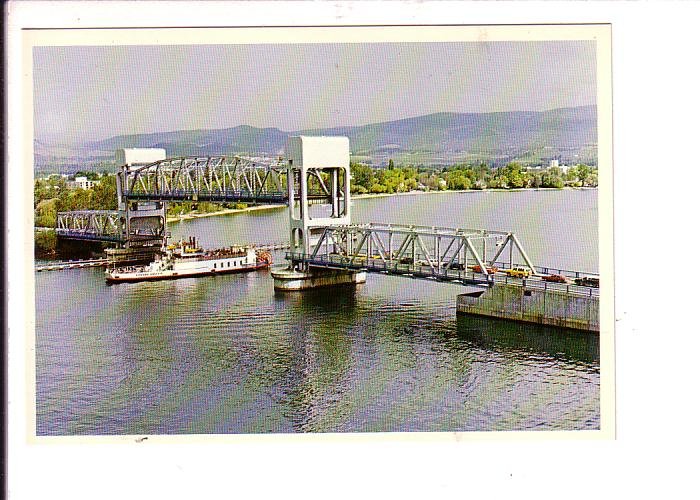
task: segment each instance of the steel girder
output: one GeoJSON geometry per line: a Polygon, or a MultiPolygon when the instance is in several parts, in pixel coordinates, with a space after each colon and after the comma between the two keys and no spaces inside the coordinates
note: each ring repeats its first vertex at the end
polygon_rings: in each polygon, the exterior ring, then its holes
{"type": "Polygon", "coordinates": [[[124,213],[119,211],[103,210],[82,210],[84,211],[60,212],[57,215],[57,224],[56,231],[57,235],[61,237],[74,239],[103,241],[122,242],[126,241],[126,219],[124,213]]]}
{"type": "Polygon", "coordinates": [[[407,271],[415,271],[427,269],[434,274],[448,274],[448,270],[460,269],[465,270],[474,265],[480,266],[480,273],[488,280],[490,267],[494,266],[506,247],[510,248],[508,266],[513,266],[513,250],[519,254],[525,266],[529,267],[533,275],[538,273],[516,236],[508,232],[467,229],[370,223],[325,227],[310,255],[304,259],[326,259],[330,256],[350,265],[374,262],[380,263],[385,267],[405,267],[407,271]]]}
{"type": "Polygon", "coordinates": [[[128,200],[166,200],[179,201],[183,200],[225,202],[244,201],[248,202],[285,203],[287,195],[283,187],[287,183],[280,178],[286,174],[286,167],[281,160],[255,159],[236,156],[218,156],[196,157],[192,156],[165,159],[148,165],[135,168],[122,167],[118,175],[123,197],[128,200]]]}

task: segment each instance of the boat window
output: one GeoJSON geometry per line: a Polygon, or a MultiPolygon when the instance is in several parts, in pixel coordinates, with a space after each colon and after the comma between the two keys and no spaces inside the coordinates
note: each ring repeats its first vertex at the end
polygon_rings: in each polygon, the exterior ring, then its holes
{"type": "Polygon", "coordinates": [[[214,262],[214,268],[218,267],[217,266],[216,262],[215,264],[214,262]]]}

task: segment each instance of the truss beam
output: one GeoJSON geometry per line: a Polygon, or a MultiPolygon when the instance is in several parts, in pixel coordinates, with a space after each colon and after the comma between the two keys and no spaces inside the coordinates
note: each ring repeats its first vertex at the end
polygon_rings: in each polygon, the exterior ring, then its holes
{"type": "MultiPolygon", "coordinates": [[[[519,262],[524,261],[534,274],[538,273],[514,233],[476,229],[460,229],[440,227],[382,224],[371,223],[333,226],[325,227],[321,236],[307,257],[327,261],[332,257],[337,262],[351,265],[374,262],[379,262],[383,266],[398,269],[400,265],[407,272],[427,272],[433,275],[452,275],[448,271],[458,271],[475,270],[485,281],[489,281],[489,268],[494,267],[507,244],[514,245],[520,256],[519,262]]],[[[511,259],[508,265],[512,267],[514,263],[511,251],[511,259]]]]}

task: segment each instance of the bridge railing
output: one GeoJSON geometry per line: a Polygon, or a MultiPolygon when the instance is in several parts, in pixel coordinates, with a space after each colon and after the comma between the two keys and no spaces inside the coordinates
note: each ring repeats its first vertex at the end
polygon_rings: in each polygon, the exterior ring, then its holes
{"type": "Polygon", "coordinates": [[[439,281],[457,281],[464,284],[489,285],[489,281],[481,274],[468,271],[458,271],[446,270],[438,273],[428,266],[424,266],[417,264],[402,264],[398,262],[390,264],[379,259],[366,259],[363,255],[352,259],[338,255],[322,255],[312,256],[305,254],[286,252],[285,257],[295,262],[304,262],[313,266],[349,270],[366,271],[398,275],[402,275],[439,281]]]}
{"type": "Polygon", "coordinates": [[[441,265],[439,269],[418,263],[387,262],[383,260],[364,256],[357,256],[353,258],[338,254],[334,255],[324,254],[314,256],[302,253],[286,252],[285,258],[293,262],[302,262],[317,267],[343,270],[364,271],[376,273],[407,276],[415,278],[469,285],[493,286],[497,285],[513,285],[523,287],[527,289],[550,290],[577,296],[599,296],[599,288],[583,286],[569,283],[555,283],[545,281],[537,277],[529,278],[520,278],[510,277],[504,274],[490,274],[487,279],[482,273],[477,273],[467,269],[450,269],[441,265]]]}
{"type": "Polygon", "coordinates": [[[125,223],[122,215],[119,211],[103,210],[82,210],[84,211],[62,212],[57,213],[57,221],[56,234],[62,238],[116,242],[123,242],[125,238],[125,223]]]}
{"type": "Polygon", "coordinates": [[[241,190],[229,189],[217,191],[206,191],[191,189],[175,189],[177,190],[148,192],[140,191],[133,191],[127,190],[123,192],[124,198],[131,200],[150,200],[173,201],[199,201],[222,202],[255,202],[278,203],[286,203],[288,197],[286,192],[280,191],[261,192],[257,193],[246,190],[241,190]]]}
{"type": "MultiPolygon", "coordinates": [[[[560,269],[553,267],[547,267],[535,266],[538,275],[557,275],[569,278],[577,278],[587,276],[597,276],[598,273],[578,271],[560,269]]],[[[495,262],[493,266],[501,270],[509,269],[510,265],[505,262],[495,262]]],[[[522,263],[513,263],[512,267],[526,267],[526,264],[522,263]]]]}

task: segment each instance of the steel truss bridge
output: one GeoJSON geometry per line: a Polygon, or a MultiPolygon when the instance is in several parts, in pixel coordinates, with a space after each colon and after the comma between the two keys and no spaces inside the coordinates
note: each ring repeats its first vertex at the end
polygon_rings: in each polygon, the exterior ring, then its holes
{"type": "MultiPolygon", "coordinates": [[[[252,158],[237,156],[213,156],[201,157],[193,156],[166,159],[136,168],[122,167],[118,174],[122,197],[127,200],[237,202],[275,204],[284,204],[288,203],[287,180],[287,166],[282,159],[252,158]]],[[[320,172],[314,171],[317,189],[308,192],[311,198],[325,199],[331,196],[327,181],[320,172]]]]}
{"type": "Polygon", "coordinates": [[[158,230],[151,228],[135,229],[131,234],[127,234],[125,214],[121,211],[103,210],[83,210],[85,211],[61,212],[57,213],[57,223],[56,232],[58,236],[66,239],[100,241],[119,243],[124,243],[128,241],[137,241],[143,243],[159,241],[161,237],[158,230]]]}
{"type": "Polygon", "coordinates": [[[509,284],[531,288],[542,288],[589,296],[598,294],[598,289],[569,283],[555,283],[542,280],[540,276],[548,274],[558,274],[572,279],[581,276],[585,273],[538,267],[533,265],[514,233],[495,231],[371,223],[324,227],[310,254],[288,252],[286,256],[294,265],[300,264],[315,268],[358,271],[404,276],[435,281],[487,287],[503,284],[509,284]],[[522,267],[529,269],[532,277],[527,279],[510,277],[498,270],[522,267]]]}
{"type": "Polygon", "coordinates": [[[252,159],[238,156],[215,156],[199,157],[193,156],[166,159],[136,168],[122,167],[118,173],[122,196],[126,199],[131,200],[241,202],[286,203],[286,194],[280,177],[287,167],[279,160],[275,161],[265,160],[257,162],[252,159]]]}
{"type": "MultiPolygon", "coordinates": [[[[120,244],[129,243],[150,244],[163,238],[164,228],[142,227],[138,229],[131,228],[131,217],[138,217],[138,210],[130,211],[131,202],[193,202],[273,204],[283,205],[288,203],[287,166],[282,158],[277,159],[219,155],[215,156],[193,156],[170,158],[137,167],[121,166],[117,174],[118,202],[125,209],[116,211],[98,210],[86,210],[58,213],[56,233],[61,238],[68,239],[111,242],[120,244]]],[[[306,185],[307,197],[310,203],[325,203],[331,195],[332,183],[327,175],[318,170],[310,170],[306,185]]],[[[295,194],[300,192],[300,179],[295,178],[295,194]]]]}
{"type": "Polygon", "coordinates": [[[125,239],[125,223],[123,219],[123,215],[119,211],[101,210],[83,210],[85,211],[59,212],[57,215],[57,223],[56,232],[58,236],[68,239],[108,241],[122,243],[125,239]]]}

